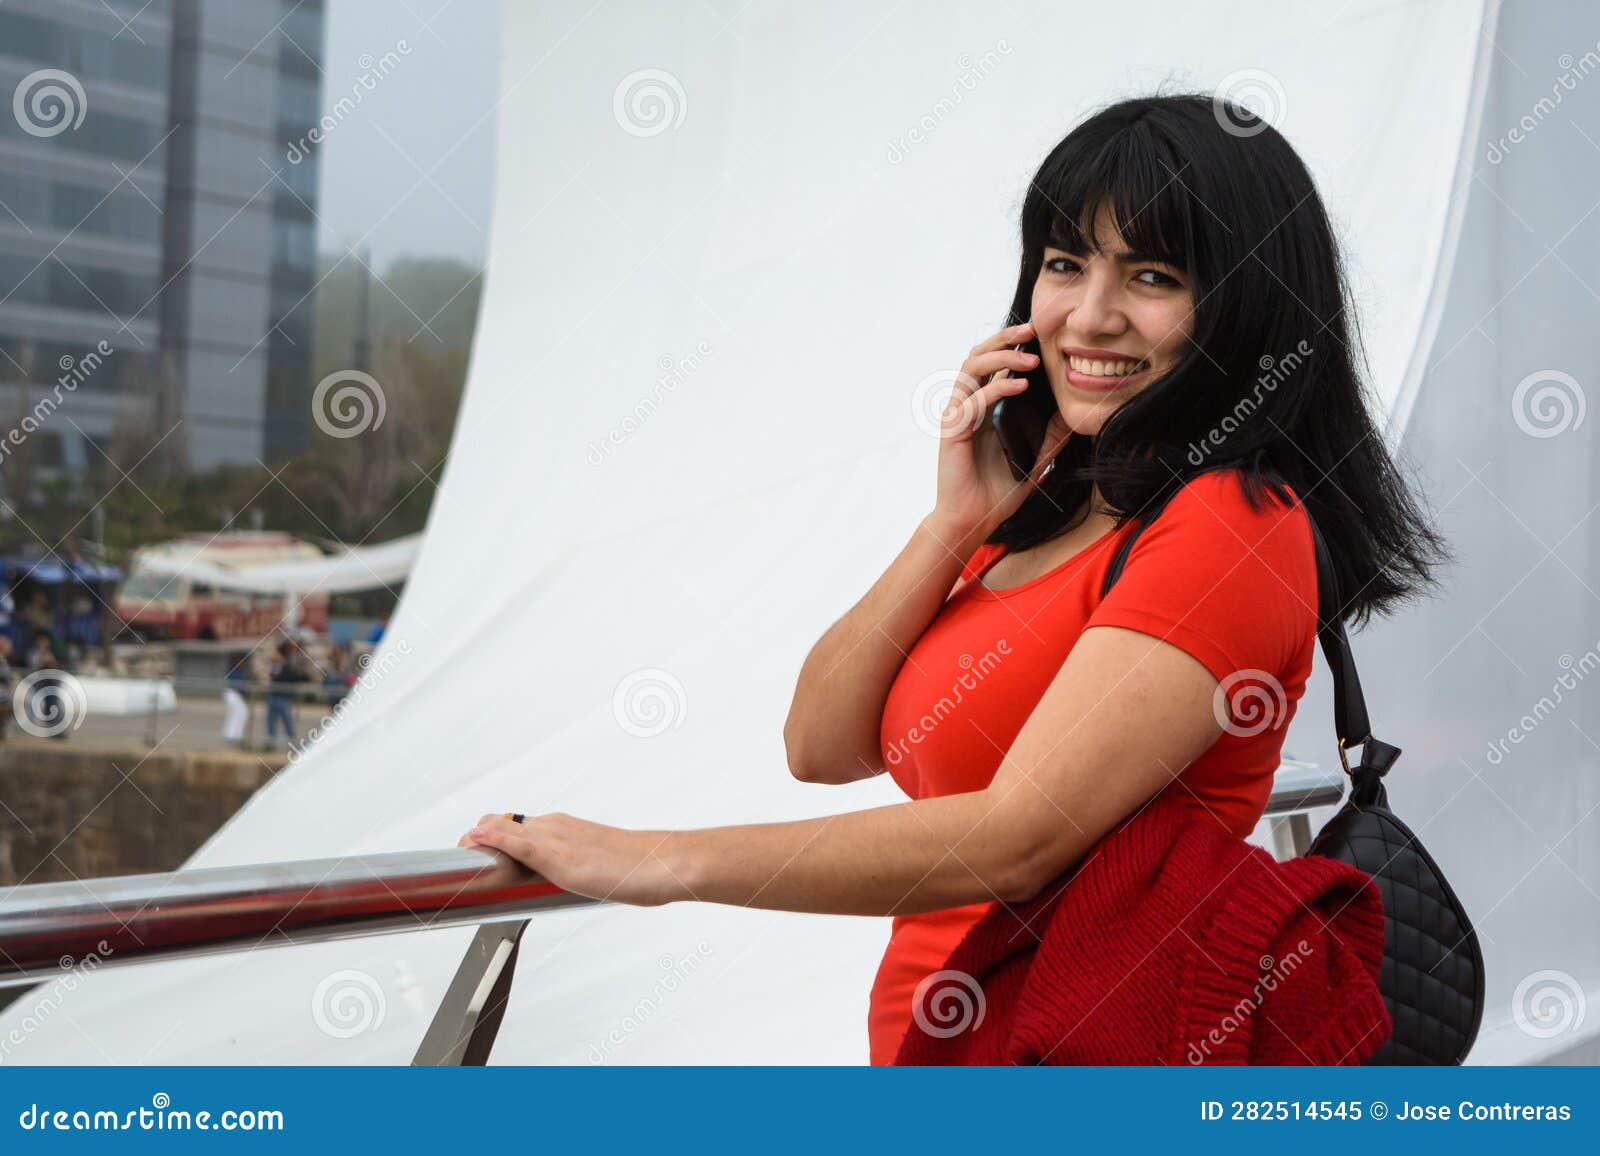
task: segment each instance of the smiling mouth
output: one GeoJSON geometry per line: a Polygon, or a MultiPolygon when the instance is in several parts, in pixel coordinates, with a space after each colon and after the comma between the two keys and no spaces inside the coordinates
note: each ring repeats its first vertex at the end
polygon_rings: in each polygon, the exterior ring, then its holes
{"type": "Polygon", "coordinates": [[[1068,355],[1067,360],[1068,366],[1074,371],[1087,376],[1113,378],[1131,377],[1149,368],[1149,361],[1128,359],[1120,360],[1109,360],[1093,359],[1068,355]]]}

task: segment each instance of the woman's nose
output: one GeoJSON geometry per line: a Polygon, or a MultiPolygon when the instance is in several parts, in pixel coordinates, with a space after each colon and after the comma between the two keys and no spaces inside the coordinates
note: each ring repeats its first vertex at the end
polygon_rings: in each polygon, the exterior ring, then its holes
{"type": "Polygon", "coordinates": [[[1125,325],[1125,315],[1117,298],[1118,289],[1108,278],[1087,277],[1079,288],[1062,321],[1068,329],[1081,335],[1085,345],[1094,345],[1096,336],[1119,333],[1125,325]]]}

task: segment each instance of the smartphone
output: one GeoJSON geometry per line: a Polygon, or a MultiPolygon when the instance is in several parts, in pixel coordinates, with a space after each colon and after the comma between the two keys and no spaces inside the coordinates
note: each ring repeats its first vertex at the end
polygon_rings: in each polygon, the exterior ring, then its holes
{"type": "MultiPolygon", "coordinates": [[[[991,416],[999,442],[1015,479],[1020,482],[1026,479],[1037,462],[1049,420],[1055,409],[1055,403],[1041,359],[1026,373],[1011,375],[1027,377],[1029,386],[1020,393],[1003,398],[991,408],[991,416]]],[[[1039,354],[1037,338],[1015,346],[1015,350],[1039,354]]]]}

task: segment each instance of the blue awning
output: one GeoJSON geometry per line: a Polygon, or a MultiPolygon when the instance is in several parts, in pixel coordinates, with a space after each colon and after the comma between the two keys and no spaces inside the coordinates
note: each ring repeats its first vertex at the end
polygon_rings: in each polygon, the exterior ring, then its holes
{"type": "Polygon", "coordinates": [[[88,560],[83,560],[67,563],[56,557],[32,555],[3,555],[0,559],[7,580],[14,582],[26,578],[30,581],[45,585],[56,585],[71,581],[96,584],[120,581],[124,574],[119,567],[88,560]]]}

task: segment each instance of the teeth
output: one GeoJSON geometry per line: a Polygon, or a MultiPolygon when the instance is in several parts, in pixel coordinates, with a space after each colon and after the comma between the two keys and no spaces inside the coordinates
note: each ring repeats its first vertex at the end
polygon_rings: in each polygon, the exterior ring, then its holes
{"type": "Polygon", "coordinates": [[[1070,365],[1074,370],[1092,375],[1103,376],[1125,376],[1144,366],[1144,361],[1114,361],[1092,360],[1070,355],[1068,359],[1070,365]]]}

